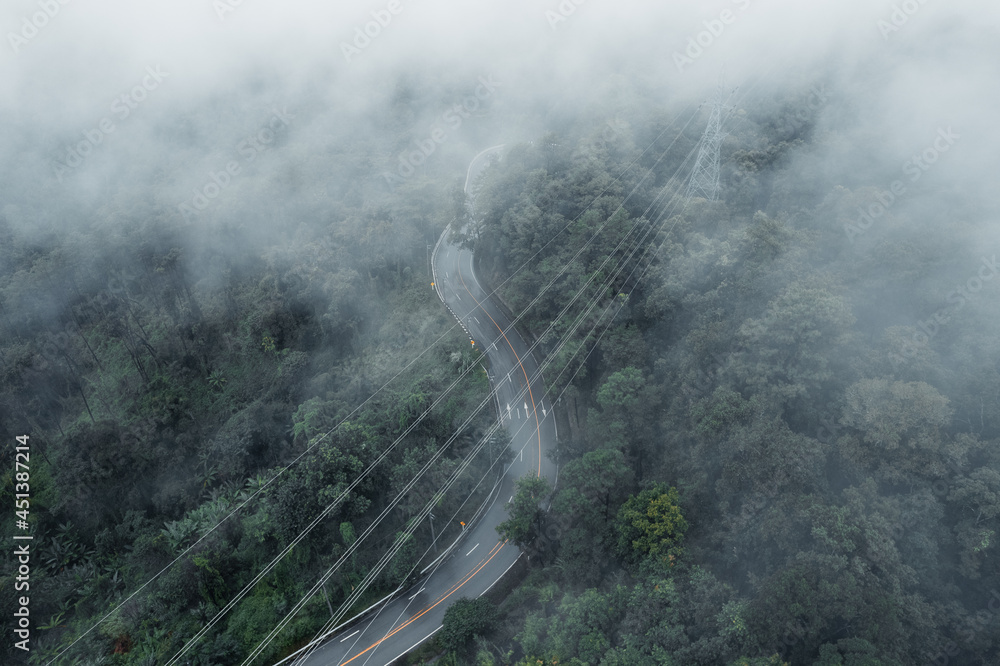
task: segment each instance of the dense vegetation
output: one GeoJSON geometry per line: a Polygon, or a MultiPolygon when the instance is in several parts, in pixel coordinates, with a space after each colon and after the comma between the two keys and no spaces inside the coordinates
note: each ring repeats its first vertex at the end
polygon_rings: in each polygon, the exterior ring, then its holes
{"type": "MultiPolygon", "coordinates": [[[[537,507],[545,488],[524,485],[501,532],[525,544],[535,565],[527,579],[500,607],[501,620],[454,653],[459,664],[798,664],[802,665],[997,664],[999,572],[996,541],[1000,511],[1000,357],[995,332],[1000,314],[988,292],[989,261],[964,244],[985,230],[976,213],[956,201],[949,216],[962,222],[933,229],[934,209],[897,209],[865,233],[844,233],[882,191],[815,172],[808,159],[838,141],[836,133],[816,133],[804,94],[742,116],[724,148],[721,201],[677,200],[648,209],[656,193],[684,194],[669,178],[698,136],[689,136],[661,164],[631,147],[649,145],[651,120],[608,138],[606,131],[570,132],[514,148],[484,178],[474,239],[482,271],[533,331],[551,351],[557,338],[547,327],[595,271],[602,286],[584,288],[599,303],[570,345],[546,373],[553,395],[562,395],[559,481],[547,514],[537,507]],[[655,224],[655,259],[641,260],[615,249],[631,229],[655,224]],[[984,280],[960,293],[926,278],[943,274],[984,280]],[[644,274],[642,279],[615,278],[602,261],[629,266],[621,276],[644,274]],[[949,270],[948,258],[967,257],[966,269],[949,270]]],[[[582,303],[555,324],[560,335],[582,303]]]]}
{"type": "MultiPolygon", "coordinates": [[[[858,166],[851,178],[813,162],[839,145],[836,132],[815,132],[808,93],[746,106],[725,146],[722,201],[684,200],[682,178],[702,124],[694,123],[668,151],[680,115],[626,90],[617,108],[575,109],[545,121],[562,132],[515,145],[483,176],[470,235],[481,273],[553,359],[544,372],[559,422],[559,484],[522,481],[500,532],[529,552],[531,568],[522,584],[498,605],[485,599],[454,604],[436,644],[456,663],[818,665],[995,664],[1000,582],[995,538],[1000,514],[1000,352],[994,333],[999,322],[974,244],[981,236],[981,213],[949,192],[933,192],[950,210],[898,206],[871,227],[844,232],[881,193],[882,173],[858,166]]],[[[31,435],[32,612],[39,629],[32,660],[45,663],[176,558],[175,564],[77,645],[60,663],[163,664],[402,432],[418,423],[395,452],[199,643],[191,658],[198,664],[236,664],[346,549],[483,398],[487,386],[477,358],[427,286],[427,245],[465,210],[455,173],[432,163],[389,195],[374,163],[395,166],[399,151],[427,133],[419,114],[451,94],[416,83],[399,87],[380,126],[390,145],[368,146],[361,138],[316,155],[289,139],[290,163],[322,164],[313,183],[296,168],[243,177],[240,213],[276,199],[274,218],[241,226],[229,212],[190,223],[137,195],[117,197],[66,228],[27,233],[14,205],[0,217],[0,437],[9,458],[17,434],[31,435]],[[206,532],[304,452],[304,459],[214,531],[206,532]],[[470,368],[456,393],[422,420],[425,408],[470,368]],[[365,399],[416,358],[385,391],[365,399]]],[[[344,600],[488,425],[484,413],[326,587],[332,606],[344,600]]],[[[326,600],[317,595],[264,656],[272,660],[308,638],[330,616],[326,600]]],[[[396,587],[427,547],[431,534],[422,528],[356,608],[396,587]]],[[[490,462],[482,459],[446,499],[445,516],[467,498],[490,462]]],[[[12,559],[0,571],[0,612],[12,616],[12,559]]],[[[13,505],[13,469],[4,467],[0,498],[13,505]]]]}
{"type": "MultiPolygon", "coordinates": [[[[45,663],[166,566],[167,571],[73,648],[59,663],[111,656],[109,663],[161,664],[225,605],[403,432],[415,425],[383,464],[360,484],[188,655],[197,663],[238,663],[344,552],[488,394],[482,363],[430,289],[425,244],[434,242],[452,212],[446,184],[436,206],[402,212],[386,208],[345,209],[324,223],[312,221],[257,239],[236,226],[202,234],[180,223],[138,217],[98,223],[69,236],[29,239],[0,218],[2,341],[0,345],[0,436],[12,461],[16,435],[31,435],[30,532],[34,535],[30,598],[38,628],[31,663],[45,663]],[[420,418],[454,380],[461,382],[442,404],[420,418]],[[292,461],[298,461],[272,484],[266,482],[292,461]]],[[[488,411],[462,430],[445,455],[326,585],[331,607],[340,605],[478,439],[491,415],[488,411]]],[[[366,594],[349,606],[356,611],[400,584],[431,543],[427,526],[418,530],[366,594]]],[[[439,508],[438,538],[453,538],[458,528],[445,521],[467,497],[469,513],[482,501],[484,486],[475,487],[491,461],[479,455],[439,508]]],[[[330,615],[328,603],[318,594],[264,657],[273,658],[312,635],[330,615]]],[[[14,559],[4,559],[0,611],[9,618],[15,610],[14,559]]],[[[12,507],[15,481],[11,464],[0,479],[7,505],[12,507]]],[[[4,520],[3,536],[9,543],[15,526],[4,520]]]]}

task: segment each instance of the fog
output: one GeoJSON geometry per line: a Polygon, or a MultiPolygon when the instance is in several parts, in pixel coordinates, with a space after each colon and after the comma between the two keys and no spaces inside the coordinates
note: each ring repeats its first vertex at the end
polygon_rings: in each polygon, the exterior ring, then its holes
{"type": "MultiPolygon", "coordinates": [[[[1000,386],[988,372],[996,358],[998,222],[1000,4],[983,0],[716,0],[695,2],[620,0],[379,0],[360,3],[246,0],[7,0],[0,9],[0,222],[0,273],[0,315],[11,339],[1,369],[35,392],[0,422],[7,435],[27,423],[62,445],[127,440],[114,428],[146,409],[158,449],[134,463],[146,476],[118,507],[78,518],[81,542],[99,549],[140,512],[154,537],[220,494],[284,461],[282,456],[358,405],[401,361],[424,347],[414,332],[454,323],[408,290],[443,227],[463,214],[461,187],[472,156],[495,144],[519,147],[509,171],[484,180],[493,229],[489,277],[507,280],[498,237],[512,244],[508,210],[527,211],[555,229],[563,214],[538,213],[553,191],[569,211],[601,180],[582,167],[565,181],[554,165],[581,164],[536,146],[586,153],[586,137],[602,136],[620,150],[593,149],[598,170],[642,163],[615,195],[634,185],[646,199],[675,172],[683,181],[713,100],[724,100],[723,203],[697,202],[640,290],[645,304],[611,338],[627,352],[602,348],[567,399],[578,459],[621,424],[597,397],[601,381],[634,377],[659,391],[636,438],[659,432],[660,458],[622,447],[637,496],[646,454],[649,478],[679,486],[692,549],[720,579],[732,565],[731,596],[698,588],[716,612],[745,601],[767,618],[767,579],[783,566],[766,554],[806,549],[822,516],[755,549],[756,526],[787,497],[837,496],[878,477],[878,499],[934,505],[904,527],[965,519],[965,481],[1000,491],[993,443],[1000,432],[1000,386]],[[761,493],[726,475],[747,441],[786,442],[785,429],[802,438],[774,487],[825,469],[828,477],[761,493]],[[946,466],[901,460],[865,429],[874,422],[922,419],[914,447],[950,449],[949,495],[919,485],[946,466]],[[779,330],[786,304],[789,319],[833,321],[795,389],[767,391],[784,357],[757,349],[798,350],[779,330]],[[755,416],[709,435],[691,414],[708,414],[714,400],[755,416]],[[201,427],[170,390],[187,382],[214,387],[196,398],[217,420],[201,427]],[[141,267],[120,302],[94,297],[128,263],[141,267]],[[76,326],[56,357],[39,342],[72,319],[76,326]],[[811,438],[818,419],[842,417],[843,439],[811,438]],[[682,391],[711,354],[716,359],[689,400],[682,391]],[[667,162],[655,161],[682,124],[693,117],[667,162]],[[412,307],[414,329],[388,334],[412,307]],[[631,376],[608,359],[639,358],[631,376]],[[767,408],[781,428],[755,430],[767,408]],[[225,373],[244,392],[228,402],[225,373]],[[784,249],[757,252],[753,237],[784,249]],[[198,463],[207,480],[192,482],[198,463]],[[135,247],[135,257],[108,256],[135,247]]],[[[1000,515],[1000,500],[962,528],[945,525],[917,546],[898,537],[901,585],[934,607],[934,629],[957,623],[957,604],[981,609],[976,580],[1000,580],[993,550],[974,543],[1000,515]],[[957,573],[928,581],[938,542],[957,573]]],[[[826,628],[793,649],[811,657],[846,630],[826,628]]],[[[580,577],[596,588],[618,575],[598,565],[580,577]]],[[[771,634],[724,654],[763,654],[771,634]]],[[[949,633],[943,630],[918,648],[931,656],[949,633]]],[[[473,365],[462,338],[450,365],[473,365]]],[[[86,485],[85,503],[114,504],[86,485]]],[[[368,514],[361,508],[337,519],[349,526],[368,514]]],[[[12,389],[0,395],[5,410],[22,398],[12,389]]],[[[640,204],[625,202],[631,220],[643,217],[640,204]]],[[[68,495],[53,503],[53,517],[68,509],[68,495]]],[[[411,468],[396,460],[391,483],[411,468]]]]}
{"type": "MultiPolygon", "coordinates": [[[[0,68],[5,205],[22,209],[7,216],[30,226],[70,224],[113,198],[146,196],[167,210],[190,198],[214,169],[224,168],[242,139],[264,127],[276,107],[297,115],[260,169],[275,173],[296,165],[317,180],[331,149],[347,140],[379,148],[374,170],[392,170],[401,148],[378,144],[386,103],[398,86],[408,81],[414,98],[408,123],[416,140],[488,75],[500,83],[471,123],[452,131],[434,162],[452,171],[485,143],[529,140],[595,108],[609,117],[643,101],[674,110],[709,99],[724,70],[726,85],[740,88],[741,105],[766,107],[774,96],[823,83],[831,94],[820,110],[821,129],[838,134],[837,154],[803,156],[804,163],[852,186],[873,185],[949,125],[966,140],[927,176],[936,187],[954,185],[973,198],[988,197],[995,133],[990,131],[997,66],[995,32],[998,10],[992,3],[913,2],[912,15],[881,2],[772,2],[646,3],[564,2],[456,3],[401,0],[395,15],[379,2],[333,7],[328,3],[189,0],[169,3],[5,3],[2,18],[6,38],[0,68]],[[110,118],[115,129],[77,167],[57,168],[103,118],[110,118]],[[154,89],[135,93],[143,100],[120,100],[149,79],[147,67],[163,72],[154,89]],[[362,34],[366,24],[379,18],[388,25],[369,27],[373,39],[362,34]]],[[[213,203],[213,216],[225,217],[240,209],[238,186],[213,203]]],[[[385,193],[377,175],[352,184],[370,199],[385,193]]]]}

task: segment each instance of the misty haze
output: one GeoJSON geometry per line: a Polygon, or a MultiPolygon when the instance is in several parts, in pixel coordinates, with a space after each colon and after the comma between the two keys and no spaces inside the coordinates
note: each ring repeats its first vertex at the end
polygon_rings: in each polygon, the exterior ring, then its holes
{"type": "Polygon", "coordinates": [[[0,10],[0,507],[1,664],[136,666],[469,664],[479,666],[986,666],[1000,664],[1000,261],[997,106],[1000,96],[1000,5],[982,0],[488,1],[8,0],[0,10]]]}

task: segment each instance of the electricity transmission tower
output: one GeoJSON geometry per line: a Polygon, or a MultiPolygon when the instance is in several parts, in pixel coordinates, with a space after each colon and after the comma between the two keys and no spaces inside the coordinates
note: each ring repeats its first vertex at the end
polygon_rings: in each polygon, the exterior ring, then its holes
{"type": "Polygon", "coordinates": [[[699,196],[711,201],[718,200],[720,186],[719,182],[720,174],[720,154],[722,142],[728,135],[723,128],[725,118],[732,109],[723,99],[723,90],[721,84],[712,106],[707,126],[702,138],[700,148],[693,168],[686,195],[688,197],[699,196]]]}

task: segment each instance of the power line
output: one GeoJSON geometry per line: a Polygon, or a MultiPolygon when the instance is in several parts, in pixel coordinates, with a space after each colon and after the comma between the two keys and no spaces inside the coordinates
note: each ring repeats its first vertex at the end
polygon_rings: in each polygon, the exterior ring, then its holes
{"type": "MultiPolygon", "coordinates": [[[[360,403],[351,413],[329,431],[314,439],[306,449],[291,462],[258,487],[256,491],[218,523],[206,531],[192,544],[167,565],[91,627],[84,632],[55,656],[53,661],[63,654],[91,631],[106,620],[131,599],[138,594],[157,578],[188,554],[222,524],[253,501],[285,472],[297,463],[327,437],[334,432],[411,367],[428,351],[436,346],[454,330],[455,324],[426,348],[377,390],[360,403]]],[[[530,262],[557,238],[602,196],[630,170],[634,167],[649,150],[671,127],[667,126],[642,153],[633,160],[575,219],[569,222],[505,280],[489,295],[492,296],[496,291],[526,268],[530,262]]],[[[536,302],[537,298],[529,304],[529,308],[536,302]]],[[[454,384],[446,390],[446,394],[453,388],[454,384]]],[[[418,421],[427,415],[426,411],[418,421]]],[[[508,330],[515,325],[512,323],[508,330]]],[[[602,230],[603,226],[595,235],[602,230]]]]}
{"type": "MultiPolygon", "coordinates": [[[[365,470],[352,482],[348,488],[329,505],[277,556],[233,599],[218,613],[191,639],[181,649],[168,663],[175,663],[199,639],[245,596],[263,577],[267,575],[288,552],[317,526],[321,520],[331,512],[346,496],[352,490],[385,459],[398,444],[441,402],[445,399],[450,392],[472,368],[472,365],[446,389],[444,393],[437,398],[428,409],[424,411],[412,425],[403,433],[365,470]]],[[[533,305],[539,301],[542,297],[565,272],[568,268],[597,238],[613,217],[613,215],[608,218],[578,251],[544,287],[529,304],[524,313],[518,316],[503,332],[513,329],[516,324],[533,305]]],[[[473,413],[460,428],[448,441],[446,447],[450,444],[461,430],[492,400],[492,394],[475,409],[473,413]]],[[[568,303],[563,312],[567,310],[596,276],[596,272],[581,291],[568,303]]],[[[665,150],[656,163],[659,163],[677,140],[676,137],[665,150]]],[[[640,180],[625,199],[626,202],[638,189],[644,179],[640,180]]],[[[677,136],[679,137],[694,118],[693,114],[677,136]]],[[[528,261],[517,270],[517,273],[526,268],[528,261]]],[[[501,286],[514,277],[515,273],[501,284],[501,286]]],[[[616,212],[624,207],[624,204],[620,204],[616,212]]],[[[550,241],[537,252],[542,251],[551,241],[550,241]]],[[[323,436],[331,434],[336,427],[323,436]]],[[[559,236],[566,227],[555,235],[559,236]]],[[[660,136],[668,130],[669,126],[660,135],[660,136]]],[[[562,316],[561,312],[555,321],[562,316]]],[[[384,518],[380,517],[379,522],[384,518]]],[[[358,545],[359,541],[353,545],[358,545]]]]}
{"type": "MultiPolygon", "coordinates": [[[[590,302],[589,307],[577,318],[577,322],[571,328],[563,337],[556,349],[546,357],[546,358],[536,371],[529,383],[540,377],[544,368],[548,366],[555,357],[557,357],[562,348],[575,332],[581,323],[583,322],[599,301],[604,289],[600,289],[590,302]]],[[[592,273],[592,277],[584,287],[578,292],[567,306],[550,324],[546,331],[546,333],[553,328],[576,299],[586,290],[593,278],[595,276],[600,273],[606,263],[614,254],[631,233],[632,229],[621,239],[616,247],[609,255],[598,269],[592,273]]],[[[612,284],[628,264],[628,260],[638,251],[639,247],[643,246],[645,240],[656,226],[658,222],[655,222],[648,227],[646,231],[636,244],[633,250],[630,251],[627,256],[623,258],[619,267],[607,281],[607,285],[612,284]]],[[[372,573],[366,581],[362,583],[362,589],[355,588],[354,595],[360,596],[370,583],[378,574],[385,567],[402,545],[403,541],[398,541],[398,546],[394,544],[394,548],[390,550],[387,554],[383,556],[382,564],[372,573]]],[[[326,626],[318,632],[317,637],[322,635],[326,631],[326,627],[336,623],[346,613],[346,609],[349,608],[349,604],[354,602],[350,596],[342,605],[341,608],[337,614],[327,622],[326,626]]],[[[668,188],[664,186],[661,191],[653,201],[647,208],[645,212],[648,213],[655,206],[657,201],[661,198],[668,188]]],[[[588,333],[586,337],[590,337],[596,329],[606,313],[610,310],[610,305],[597,321],[588,333]]],[[[610,320],[608,325],[595,344],[587,354],[588,359],[593,350],[600,341],[606,331],[610,326],[610,320]]],[[[256,653],[257,654],[265,648],[266,644],[270,642],[277,635],[274,632],[273,635],[267,639],[265,641],[256,653]]],[[[328,578],[332,574],[332,570],[327,573],[317,585],[321,586],[328,578]]],[[[652,263],[652,259],[641,272],[638,280],[640,280],[652,263]]],[[[477,453],[480,450],[486,440],[491,435],[487,435],[480,443],[480,445],[477,449],[477,453]]],[[[295,611],[292,611],[286,618],[284,621],[285,625],[290,620],[295,611]]],[[[649,251],[650,246],[646,246],[639,263],[649,251]]],[[[628,276],[630,278],[638,267],[638,264],[633,267],[628,276]]],[[[411,526],[410,534],[415,531],[419,521],[411,526]]],[[[428,503],[426,510],[428,514],[431,510],[432,504],[428,503]]],[[[568,370],[569,365],[568,363],[560,373],[559,378],[567,368],[568,370]]],[[[624,308],[624,301],[621,301],[618,310],[619,312],[623,306],[624,308]]],[[[658,217],[662,219],[667,211],[663,211],[658,217]]],[[[245,664],[251,663],[253,657],[249,657],[245,664]]],[[[689,200],[686,199],[682,210],[685,209],[689,200]]],[[[522,390],[520,395],[524,395],[528,388],[522,389],[522,390]]],[[[540,340],[545,337],[545,332],[537,338],[540,340]]],[[[579,372],[580,368],[578,367],[574,373],[573,378],[579,372]]],[[[529,354],[537,344],[537,341],[529,350],[529,354]]],[[[309,650],[302,658],[306,658],[311,650],[309,650]]],[[[691,154],[689,153],[688,157],[683,161],[686,163],[687,159],[690,159],[691,154]]],[[[565,391],[569,384],[560,393],[560,397],[565,391]]],[[[666,238],[658,247],[657,251],[662,245],[666,238]]],[[[633,291],[635,287],[629,291],[629,295],[633,291]]],[[[491,433],[495,431],[495,426],[491,431],[491,433]]],[[[521,428],[523,428],[525,424],[521,424],[521,428]]],[[[626,197],[625,202],[631,195],[630,193],[629,197],[626,197]]],[[[632,225],[634,230],[636,225],[632,225]]],[[[525,308],[525,312],[530,308],[525,308]]],[[[637,218],[637,222],[641,217],[637,218]]],[[[660,229],[662,229],[662,225],[660,225],[660,229]]],[[[304,599],[302,603],[306,603],[304,599]]],[[[317,644],[313,643],[313,647],[317,644]]],[[[571,377],[570,382],[573,381],[571,377]]],[[[674,176],[670,179],[673,180],[674,176]]],[[[613,316],[611,320],[613,322],[613,316]]],[[[523,311],[521,317],[524,313],[523,311]]],[[[494,425],[499,426],[499,424],[494,425]]]]}
{"type": "MultiPolygon", "coordinates": [[[[557,397],[558,400],[571,384],[573,380],[582,368],[586,361],[600,343],[604,335],[610,328],[611,324],[614,320],[614,316],[613,315],[598,338],[591,347],[584,359],[583,363],[574,371],[573,375],[557,397]]],[[[319,645],[318,639],[326,630],[325,626],[314,638],[305,654],[296,659],[295,663],[299,663],[309,656],[319,645]]],[[[532,380],[537,377],[541,376],[542,371],[555,356],[557,356],[562,347],[565,343],[565,338],[554,352],[548,356],[542,366],[539,367],[532,380]]],[[[591,337],[604,318],[616,301],[613,300],[597,320],[588,332],[584,339],[591,337]]],[[[630,296],[631,294],[641,281],[645,274],[652,265],[654,260],[652,257],[649,262],[642,269],[633,287],[628,292],[627,296],[630,296]]],[[[638,263],[635,264],[626,279],[626,282],[630,281],[632,276],[640,265],[652,246],[647,245],[638,263]]],[[[643,245],[650,232],[656,226],[655,222],[647,231],[637,244],[634,250],[629,253],[629,258],[637,251],[639,247],[643,245]]],[[[591,303],[589,308],[579,316],[578,322],[582,322],[589,314],[597,302],[598,298],[597,298],[591,300],[591,303]]],[[[616,277],[621,274],[622,271],[628,263],[628,258],[622,261],[622,262],[620,267],[608,282],[609,284],[613,282],[616,277]]],[[[628,299],[618,299],[619,304],[615,314],[617,317],[617,313],[621,311],[628,299]]],[[[570,366],[571,365],[567,363],[556,377],[557,381],[570,366]]],[[[685,198],[681,211],[682,214],[690,202],[690,198],[685,198]]],[[[653,256],[655,259],[655,254],[659,252],[667,238],[663,238],[665,239],[657,246],[653,256]]],[[[647,208],[647,212],[651,210],[657,199],[659,199],[661,195],[658,194],[653,203],[647,208]]],[[[326,626],[329,626],[338,620],[330,620],[326,626]]],[[[666,211],[665,211],[658,217],[664,218],[666,211]]],[[[338,619],[342,617],[344,613],[340,613],[337,617],[338,619]]],[[[578,325],[573,327],[573,331],[574,333],[578,325]]],[[[382,609],[379,609],[376,616],[380,613],[382,609]]],[[[522,390],[521,394],[522,396],[526,390],[522,390]]],[[[383,608],[387,606],[388,600],[383,607],[383,608]]],[[[387,633],[382,640],[390,634],[387,633]]],[[[671,227],[676,226],[676,221],[671,227]]],[[[662,191],[666,191],[666,187],[664,187],[662,191]]],[[[429,550],[425,552],[425,557],[429,550]]],[[[415,568],[415,567],[411,570],[411,574],[415,568]]],[[[520,425],[523,429],[524,424],[520,425]]],[[[667,223],[665,219],[663,224],[667,223]]],[[[659,230],[662,230],[662,224],[659,230]]],[[[545,336],[540,336],[539,339],[540,339],[545,336]]],[[[574,352],[574,357],[577,352],[574,352]]],[[[600,293],[598,291],[598,297],[600,293]]],[[[435,567],[436,572],[437,567],[435,567]]]]}
{"type": "MultiPolygon", "coordinates": [[[[72,647],[113,615],[136,596],[188,554],[223,524],[260,496],[262,492],[292,467],[299,463],[303,458],[334,432],[346,423],[367,404],[413,366],[417,361],[449,335],[460,324],[456,322],[433,342],[420,352],[408,363],[374,392],[359,404],[333,428],[314,439],[305,450],[289,463],[283,467],[264,483],[259,485],[253,494],[248,497],[221,520],[202,534],[198,539],[97,621],[56,654],[46,665],[50,665],[72,647]]],[[[621,173],[598,194],[585,209],[559,231],[488,295],[491,296],[523,270],[542,252],[573,224],[632,169],[673,125],[677,121],[672,121],[670,125],[663,129],[652,142],[623,169],[621,173]]],[[[685,128],[692,122],[694,115],[685,123],[685,128]]]]}
{"type": "MultiPolygon", "coordinates": [[[[405,542],[407,535],[412,535],[424,517],[429,514],[433,507],[434,502],[442,496],[452,484],[454,480],[449,480],[445,487],[428,502],[424,510],[415,518],[407,532],[399,538],[390,550],[383,557],[379,564],[366,578],[361,584],[357,585],[352,593],[341,605],[337,612],[315,636],[311,645],[314,647],[299,657],[299,660],[307,658],[317,644],[316,640],[325,634],[327,627],[332,627],[340,620],[354,601],[362,595],[367,588],[388,564],[405,542]]],[[[607,287],[614,282],[628,264],[631,259],[656,227],[656,221],[647,227],[641,238],[636,241],[635,246],[622,257],[618,267],[607,280],[605,286],[598,290],[586,309],[576,320],[575,324],[563,335],[559,344],[544,360],[533,374],[529,384],[542,376],[544,370],[558,355],[599,301],[607,287]]],[[[637,218],[635,223],[628,233],[623,237],[601,265],[592,274],[591,280],[583,287],[549,325],[545,333],[551,330],[572,305],[586,290],[595,277],[600,274],[604,267],[618,251],[648,212],[652,210],[669,186],[669,181],[649,205],[643,215],[637,218]]],[[[339,564],[329,570],[317,583],[312,591],[289,613],[275,629],[243,664],[249,664],[256,655],[260,654],[276,636],[278,631],[289,622],[294,614],[327,581],[339,564]]],[[[475,451],[470,454],[467,460],[471,462],[471,457],[479,453],[492,435],[501,425],[498,421],[481,440],[475,451]]],[[[590,336],[603,318],[603,313],[586,336],[590,336]]],[[[678,169],[678,173],[690,157],[691,152],[678,169]]],[[[525,387],[519,395],[518,400],[528,391],[525,387]]],[[[560,377],[569,366],[567,364],[559,374],[560,377]]],[[[520,424],[519,432],[528,422],[520,424]]],[[[466,461],[461,469],[465,469],[469,465],[466,461]]],[[[529,353],[538,344],[537,342],[529,349],[529,353]]],[[[538,339],[542,340],[545,336],[544,332],[538,339]]],[[[677,173],[669,179],[673,181],[677,173]]],[[[415,570],[416,564],[411,570],[411,574],[415,570]]],[[[429,549],[423,553],[426,557],[429,549]]],[[[645,256],[648,246],[642,255],[645,256]]],[[[489,474],[488,470],[483,478],[489,474]]],[[[457,478],[457,472],[453,478],[457,478]]],[[[468,501],[468,497],[463,504],[468,501]]]]}

